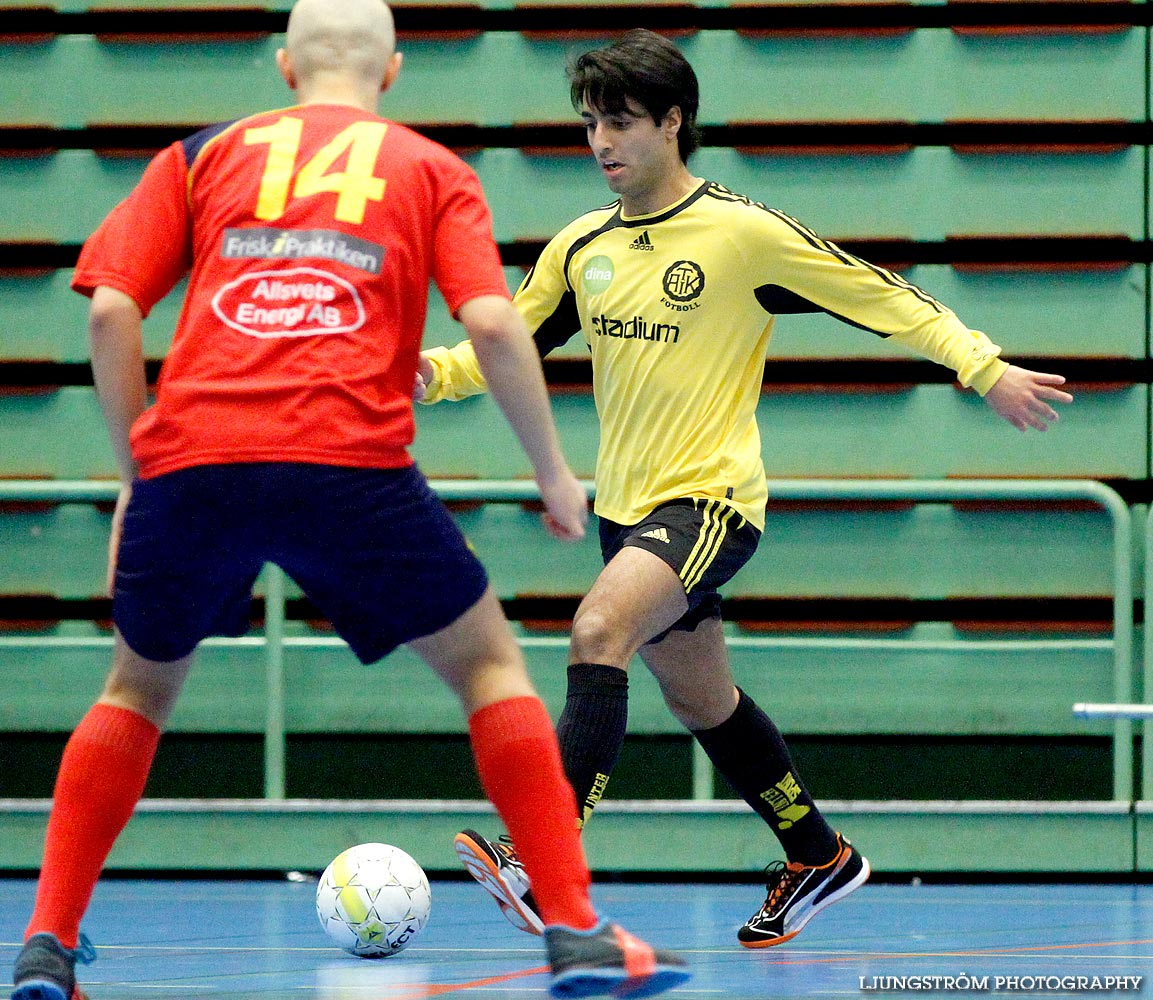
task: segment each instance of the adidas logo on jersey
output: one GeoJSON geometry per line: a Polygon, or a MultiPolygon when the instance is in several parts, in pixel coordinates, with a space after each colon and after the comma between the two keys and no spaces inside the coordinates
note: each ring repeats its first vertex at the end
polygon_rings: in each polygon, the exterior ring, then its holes
{"type": "Polygon", "coordinates": [[[652,243],[647,229],[636,239],[629,244],[629,249],[648,251],[653,251],[654,247],[652,243]]]}
{"type": "Polygon", "coordinates": [[[666,528],[662,527],[658,527],[642,533],[640,537],[651,538],[666,544],[671,544],[666,528]]]}

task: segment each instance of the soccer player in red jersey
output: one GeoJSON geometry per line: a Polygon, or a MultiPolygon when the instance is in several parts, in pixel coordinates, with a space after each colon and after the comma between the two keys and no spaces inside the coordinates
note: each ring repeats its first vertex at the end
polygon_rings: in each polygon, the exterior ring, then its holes
{"type": "Polygon", "coordinates": [[[652,948],[594,914],[588,895],[589,873],[574,825],[575,799],[563,773],[552,725],[527,676],[522,656],[481,567],[407,453],[413,436],[412,396],[430,278],[469,334],[489,385],[532,462],[552,534],[571,540],[584,535],[586,499],[560,452],[535,347],[508,295],[483,195],[473,171],[449,151],[376,113],[377,100],[400,70],[391,15],[381,0],[299,0],[276,63],[300,103],[204,130],[160,152],[134,191],[84,244],[73,287],[92,298],[90,326],[94,380],[124,483],[114,516],[110,565],[116,638],[112,668],[101,696],[73,733],[60,765],[35,906],[15,969],[13,1000],[74,1000],[76,960],[90,957],[79,927],[106,858],[142,794],[159,738],[202,638],[245,630],[252,584],[266,560],[288,572],[366,664],[407,642],[442,677],[462,702],[482,783],[516,839],[542,912],[555,995],[651,995],[688,978],[681,958],[652,948]],[[188,293],[152,407],[147,405],[141,338],[141,319],[187,273],[188,293]]]}

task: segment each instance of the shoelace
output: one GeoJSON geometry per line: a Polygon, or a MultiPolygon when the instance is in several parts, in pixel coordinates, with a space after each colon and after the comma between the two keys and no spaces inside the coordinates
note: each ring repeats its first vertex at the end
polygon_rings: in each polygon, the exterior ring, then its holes
{"type": "Polygon", "coordinates": [[[85,965],[90,964],[95,961],[97,956],[95,948],[90,939],[84,934],[80,932],[78,942],[78,947],[71,952],[76,962],[85,965]]]}
{"type": "Polygon", "coordinates": [[[497,847],[504,855],[507,860],[517,865],[521,864],[513,842],[511,836],[507,834],[503,834],[498,837],[497,847]]]}
{"type": "Polygon", "coordinates": [[[804,866],[788,864],[783,861],[778,860],[770,863],[765,869],[767,897],[765,904],[761,907],[761,912],[767,914],[773,910],[781,897],[804,872],[804,866]]]}

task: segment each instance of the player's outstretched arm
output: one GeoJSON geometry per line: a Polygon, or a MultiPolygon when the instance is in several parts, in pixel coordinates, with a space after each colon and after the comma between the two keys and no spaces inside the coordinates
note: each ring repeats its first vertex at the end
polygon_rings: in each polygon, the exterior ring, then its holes
{"type": "Polygon", "coordinates": [[[558,538],[576,540],[583,537],[588,515],[586,494],[569,468],[561,451],[536,348],[519,313],[510,301],[499,296],[482,296],[464,303],[457,315],[468,332],[479,366],[491,393],[509,422],[532,463],[546,509],[544,520],[549,531],[558,538]]]}
{"type": "Polygon", "coordinates": [[[1059,375],[1035,372],[1011,364],[984,397],[993,410],[1023,433],[1030,427],[1040,431],[1047,431],[1048,423],[1059,420],[1059,413],[1049,404],[1053,402],[1070,403],[1073,399],[1071,394],[1058,388],[1065,383],[1065,378],[1059,375]]]}

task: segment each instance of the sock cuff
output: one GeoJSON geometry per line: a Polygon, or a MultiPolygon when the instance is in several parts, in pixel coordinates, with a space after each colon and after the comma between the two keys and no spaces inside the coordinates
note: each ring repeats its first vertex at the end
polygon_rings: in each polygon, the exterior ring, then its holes
{"type": "Polygon", "coordinates": [[[129,709],[97,702],[90,709],[77,728],[78,734],[86,740],[112,748],[137,750],[142,746],[158,743],[161,733],[160,729],[143,715],[129,709]]]}
{"type": "Polygon", "coordinates": [[[735,688],[738,694],[738,702],[731,715],[715,727],[690,731],[694,738],[707,740],[712,736],[722,736],[727,729],[740,725],[742,721],[759,711],[757,704],[739,686],[735,688]]]}
{"type": "Polygon", "coordinates": [[[569,665],[567,669],[568,694],[600,694],[627,697],[628,681],[628,671],[610,665],[582,662],[569,665]]]}
{"type": "Polygon", "coordinates": [[[474,734],[483,731],[486,737],[507,741],[536,737],[543,734],[551,736],[554,732],[548,713],[540,699],[533,696],[519,696],[494,702],[475,711],[468,719],[469,730],[474,734]]]}

